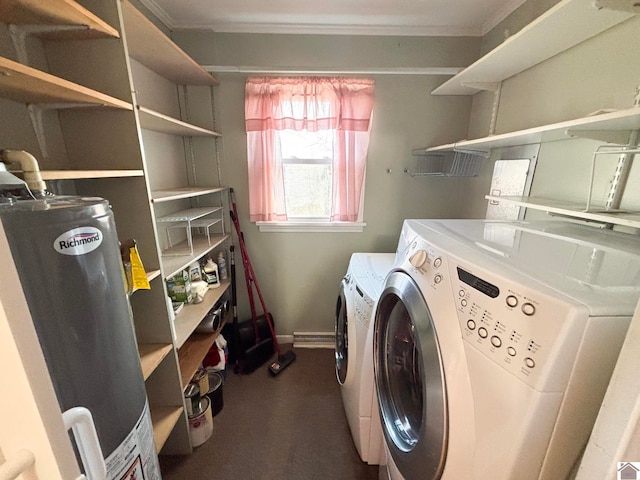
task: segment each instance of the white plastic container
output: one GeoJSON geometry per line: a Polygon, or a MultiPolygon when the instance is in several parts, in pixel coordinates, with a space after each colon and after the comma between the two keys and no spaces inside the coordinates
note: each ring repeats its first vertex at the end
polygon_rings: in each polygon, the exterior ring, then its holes
{"type": "Polygon", "coordinates": [[[227,269],[226,264],[226,260],[223,252],[221,251],[220,251],[217,258],[218,262],[219,279],[222,280],[226,280],[228,277],[227,269]]]}
{"type": "Polygon", "coordinates": [[[208,283],[210,288],[218,288],[220,285],[218,274],[218,267],[216,263],[210,258],[208,258],[206,263],[203,269],[206,282],[208,283]]]}
{"type": "Polygon", "coordinates": [[[191,264],[188,269],[189,273],[190,281],[194,282],[202,280],[202,275],[199,263],[196,261],[191,264]]]}

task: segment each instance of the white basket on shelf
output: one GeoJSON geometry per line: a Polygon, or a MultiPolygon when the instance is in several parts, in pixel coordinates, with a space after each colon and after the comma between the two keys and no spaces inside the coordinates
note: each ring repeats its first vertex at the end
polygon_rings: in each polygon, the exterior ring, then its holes
{"type": "Polygon", "coordinates": [[[460,150],[441,152],[427,152],[423,149],[418,150],[414,150],[413,154],[417,159],[415,171],[410,171],[406,168],[404,172],[412,176],[434,176],[457,177],[474,177],[478,175],[481,166],[482,160],[488,156],[487,152],[476,151],[460,150]]]}

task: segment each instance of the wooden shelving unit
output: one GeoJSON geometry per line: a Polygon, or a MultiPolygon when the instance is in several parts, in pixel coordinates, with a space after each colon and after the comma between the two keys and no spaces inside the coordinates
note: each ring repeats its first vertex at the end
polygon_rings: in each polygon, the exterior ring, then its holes
{"type": "Polygon", "coordinates": [[[107,95],[19,63],[0,56],[0,96],[12,100],[23,103],[39,104],[44,103],[56,103],[77,104],[84,107],[88,106],[107,107],[129,110],[133,109],[132,104],[107,95]]]}
{"type": "Polygon", "coordinates": [[[110,178],[141,177],[145,175],[142,170],[45,170],[40,172],[43,180],[66,180],[87,179],[110,178]]]}
{"type": "Polygon", "coordinates": [[[192,59],[139,11],[125,0],[123,6],[124,25],[126,30],[130,56],[160,75],[179,85],[215,85],[219,83],[215,77],[205,70],[192,59]]]}
{"type": "Polygon", "coordinates": [[[156,450],[159,453],[162,449],[172,431],[182,416],[185,409],[181,406],[179,407],[152,407],[150,410],[152,420],[154,435],[154,442],[156,450]]]}
{"type": "MultiPolygon", "coordinates": [[[[221,214],[230,189],[218,186],[198,186],[198,178],[211,178],[212,166],[211,158],[193,146],[191,137],[198,137],[198,147],[211,146],[211,151],[215,151],[220,134],[213,129],[194,124],[187,118],[176,118],[160,112],[167,108],[167,98],[157,98],[153,92],[167,91],[167,84],[175,85],[177,108],[172,111],[189,112],[187,91],[192,85],[213,87],[218,84],[217,79],[194,61],[127,0],[122,0],[123,31],[130,57],[157,75],[145,75],[144,81],[136,86],[136,69],[132,72],[135,89],[146,92],[144,105],[136,105],[136,114],[144,137],[160,138],[152,132],[167,134],[161,137],[168,147],[161,152],[156,149],[153,141],[143,144],[147,167],[145,173],[151,187],[149,194],[150,207],[154,213],[157,235],[176,231],[176,242],[187,236],[185,241],[171,247],[173,239],[167,235],[167,247],[160,252],[160,267],[163,281],[170,278],[215,249],[222,247],[230,238],[225,229],[225,215],[221,214]],[[187,167],[187,176],[166,175],[165,162],[171,162],[170,166],[177,172],[187,167]],[[201,224],[206,235],[193,234],[201,224]],[[177,151],[184,152],[184,158],[172,158],[177,151]],[[208,228],[215,224],[216,233],[208,228]],[[215,199],[203,196],[218,195],[215,199]],[[162,184],[162,189],[153,188],[162,184]]],[[[230,287],[230,281],[222,281],[219,288],[208,290],[201,303],[185,305],[175,317],[173,348],[178,349],[178,365],[180,381],[180,398],[183,402],[182,390],[204,358],[219,332],[203,334],[194,332],[209,311],[230,287]]],[[[165,449],[169,453],[190,453],[191,447],[180,422],[170,436],[165,449]]],[[[176,381],[171,377],[166,386],[160,387],[154,382],[153,391],[157,388],[173,396],[176,381]]],[[[213,88],[197,89],[196,93],[206,91],[212,96],[213,88]]]]}
{"type": "Polygon", "coordinates": [[[597,8],[592,1],[576,0],[563,0],[518,32],[505,40],[502,44],[456,75],[432,91],[432,95],[472,95],[482,90],[477,84],[496,83],[511,77],[560,53],[630,18],[634,14],[597,8]]]}
{"type": "Polygon", "coordinates": [[[157,269],[156,270],[152,270],[147,272],[146,277],[147,275],[147,279],[150,283],[153,279],[160,277],[158,276],[161,276],[161,270],[157,269]]]}
{"type": "Polygon", "coordinates": [[[173,349],[173,345],[169,344],[139,344],[138,347],[140,355],[141,365],[144,379],[147,380],[164,359],[173,349]]]}
{"type": "Polygon", "coordinates": [[[142,128],[169,134],[184,136],[209,136],[218,137],[221,135],[214,131],[193,125],[173,118],[163,114],[141,106],[137,106],[139,113],[141,125],[142,128]]]}
{"type": "Polygon", "coordinates": [[[178,351],[181,373],[182,385],[186,386],[194,376],[202,361],[211,348],[223,327],[225,322],[223,321],[216,332],[208,333],[194,333],[183,345],[178,351]]]}
{"type": "MultiPolygon", "coordinates": [[[[143,376],[151,410],[155,448],[169,454],[189,454],[192,449],[182,390],[183,377],[202,361],[217,334],[193,335],[194,330],[211,308],[231,285],[225,280],[218,289],[209,291],[201,304],[185,306],[176,319],[174,332],[163,281],[230,239],[228,234],[195,235],[193,254],[170,257],[160,256],[164,245],[156,226],[156,203],[160,217],[189,208],[202,208],[206,195],[219,194],[220,205],[207,208],[224,233],[223,197],[230,189],[216,186],[194,187],[196,174],[208,179],[214,169],[207,148],[221,135],[217,131],[160,113],[166,105],[173,112],[186,112],[187,88],[192,85],[214,87],[218,80],[194,61],[127,0],[107,0],[85,3],[91,11],[74,0],[1,0],[0,5],[0,23],[17,26],[16,31],[29,36],[28,40],[14,44],[7,35],[1,39],[8,58],[0,57],[0,97],[13,102],[10,109],[0,110],[0,120],[6,124],[16,118],[27,119],[26,127],[8,128],[6,140],[30,152],[39,160],[43,179],[49,183],[48,188],[107,198],[113,206],[119,236],[136,239],[145,265],[151,267],[146,276],[153,288],[129,295],[143,376]],[[139,130],[147,137],[163,132],[162,141],[171,147],[160,153],[147,145],[139,130]],[[155,174],[169,164],[173,169],[167,181],[156,181],[158,185],[176,187],[150,191],[155,174]],[[157,74],[136,83],[137,70],[131,68],[132,59],[157,74]],[[144,92],[145,105],[133,105],[134,92],[144,92]],[[171,184],[174,172],[185,172],[184,177],[171,184]],[[46,72],[26,63],[36,58],[38,67],[47,65],[46,72]],[[196,147],[187,152],[191,137],[198,137],[196,147]],[[176,98],[159,98],[173,91],[176,98]],[[85,49],[74,40],[88,41],[85,49]],[[182,346],[181,360],[174,352],[182,346]],[[177,201],[175,208],[166,202],[177,201]]],[[[173,246],[173,253],[184,253],[184,245],[173,246]]],[[[195,92],[205,91],[212,96],[213,90],[206,87],[195,92]]]]}
{"type": "Polygon", "coordinates": [[[206,236],[202,235],[193,235],[193,253],[190,255],[190,249],[186,240],[171,248],[163,251],[163,255],[168,255],[162,257],[162,266],[165,278],[166,279],[171,277],[178,273],[192,263],[213,250],[229,239],[229,234],[219,235],[214,234],[210,236],[210,244],[206,236]]]}
{"type": "Polygon", "coordinates": [[[44,33],[38,33],[41,37],[49,39],[85,39],[110,37],[119,38],[119,32],[100,18],[74,1],[64,0],[49,0],[45,2],[36,0],[3,0],[0,4],[0,21],[3,23],[21,25],[31,25],[74,26],[79,28],[74,29],[54,30],[44,33]]]}
{"type": "Polygon", "coordinates": [[[176,340],[175,342],[176,348],[180,349],[185,343],[208,312],[222,296],[230,286],[230,280],[222,280],[219,288],[209,289],[205,295],[203,302],[196,304],[186,304],[183,308],[176,316],[175,323],[176,340]]]}

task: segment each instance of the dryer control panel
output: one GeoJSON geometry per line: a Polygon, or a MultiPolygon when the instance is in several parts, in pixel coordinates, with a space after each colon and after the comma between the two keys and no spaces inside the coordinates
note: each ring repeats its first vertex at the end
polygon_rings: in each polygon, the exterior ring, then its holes
{"type": "Polygon", "coordinates": [[[451,261],[449,272],[453,291],[452,296],[455,303],[463,339],[471,346],[538,391],[563,391],[567,384],[587,319],[587,309],[575,304],[562,297],[552,295],[542,286],[527,286],[524,281],[519,282],[459,261],[451,261]]]}

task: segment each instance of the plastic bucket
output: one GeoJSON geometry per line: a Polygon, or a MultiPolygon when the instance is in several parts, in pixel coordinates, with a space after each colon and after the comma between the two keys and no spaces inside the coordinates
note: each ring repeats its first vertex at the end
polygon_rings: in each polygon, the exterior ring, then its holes
{"type": "Polygon", "coordinates": [[[206,442],[211,437],[213,430],[213,420],[211,410],[211,403],[208,397],[205,396],[201,398],[200,407],[197,412],[189,416],[189,426],[191,442],[193,447],[199,446],[206,442]]]}
{"type": "Polygon", "coordinates": [[[213,416],[217,415],[221,411],[223,407],[223,390],[224,378],[222,373],[218,371],[208,371],[209,380],[209,384],[210,388],[206,395],[210,400],[212,408],[212,412],[213,416]]]}

